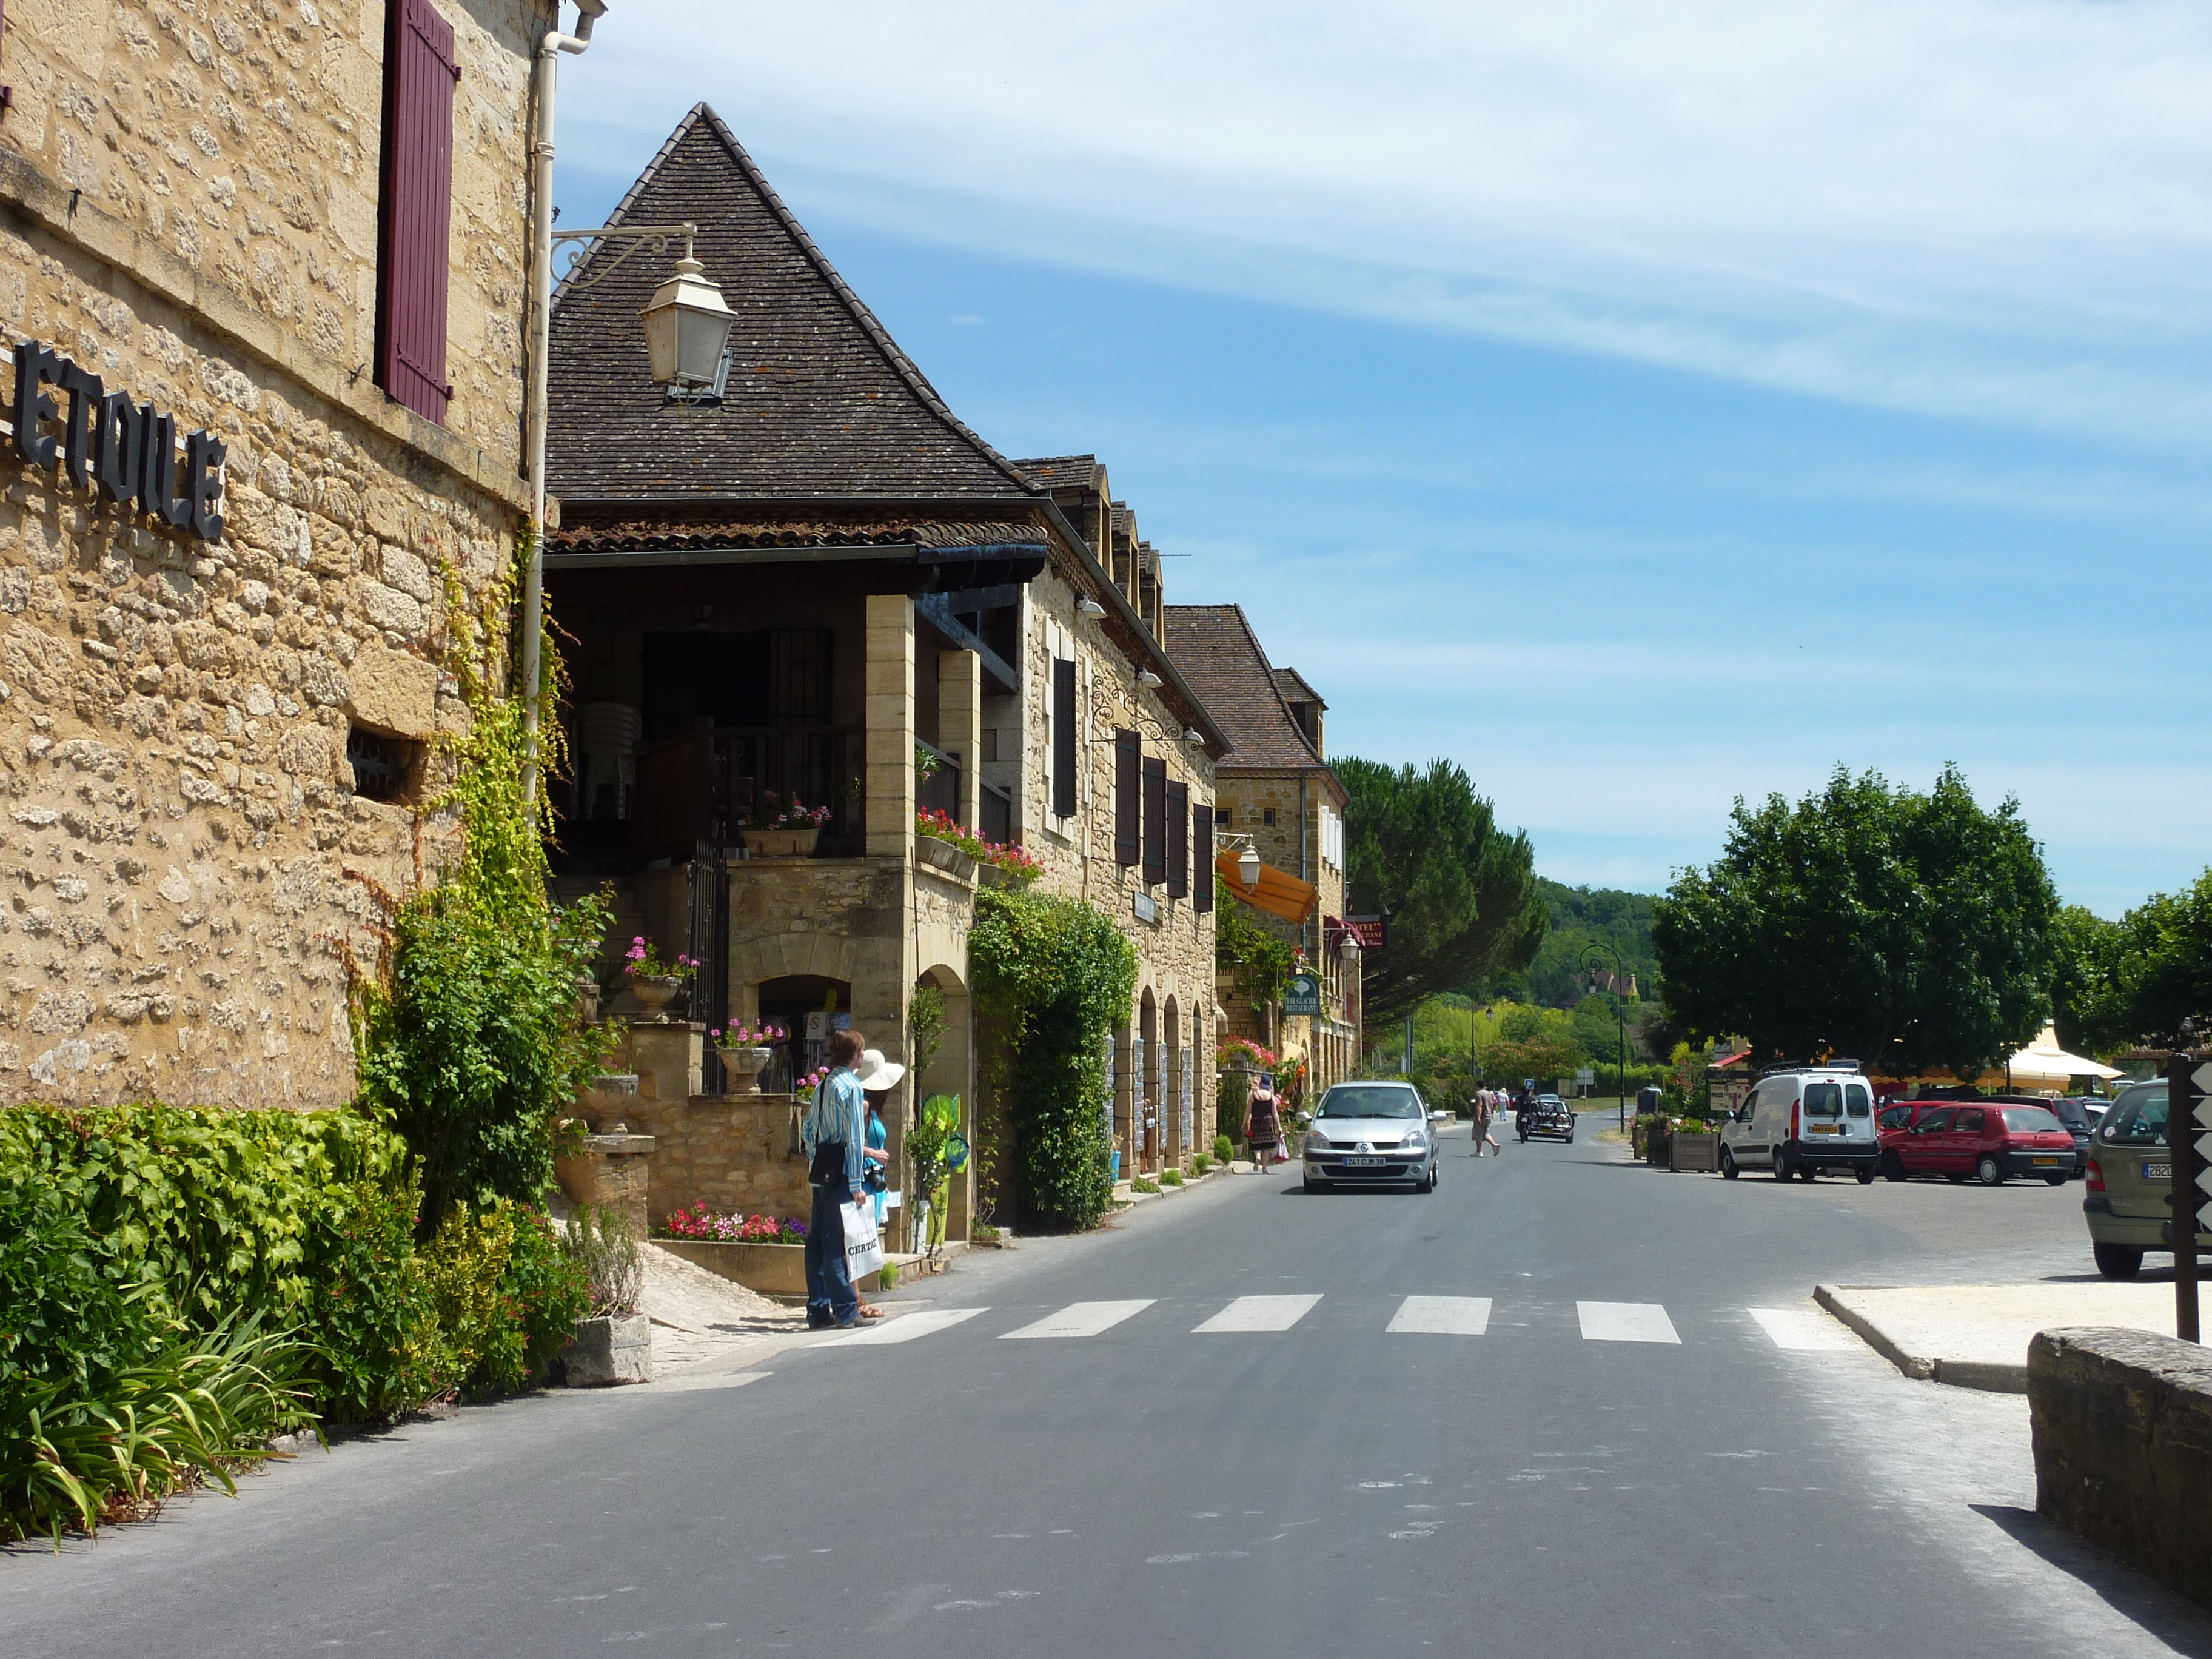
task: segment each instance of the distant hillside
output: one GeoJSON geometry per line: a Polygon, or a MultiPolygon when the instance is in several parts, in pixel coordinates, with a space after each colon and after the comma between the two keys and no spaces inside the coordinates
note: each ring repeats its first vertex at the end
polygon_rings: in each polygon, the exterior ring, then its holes
{"type": "Polygon", "coordinates": [[[1586,958],[1610,963],[1613,957],[1589,947],[1607,945],[1618,952],[1646,1001],[1655,998],[1657,975],[1651,937],[1653,895],[1609,889],[1568,886],[1539,877],[1536,887],[1550,914],[1551,929],[1531,966],[1524,974],[1502,975],[1483,988],[1483,994],[1558,1006],[1571,1006],[1580,1001],[1587,988],[1586,958]]]}

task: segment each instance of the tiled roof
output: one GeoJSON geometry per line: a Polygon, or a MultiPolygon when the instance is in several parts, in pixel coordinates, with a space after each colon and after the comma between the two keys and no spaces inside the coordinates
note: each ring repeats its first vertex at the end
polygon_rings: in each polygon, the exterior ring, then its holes
{"type": "Polygon", "coordinates": [[[1272,672],[1276,688],[1286,702],[1312,702],[1325,709],[1328,705],[1295,668],[1275,668],[1272,672]]]}
{"type": "Polygon", "coordinates": [[[1234,746],[1221,763],[1224,769],[1327,768],[1290,714],[1266,655],[1239,605],[1164,606],[1167,653],[1234,746]]]}
{"type": "Polygon", "coordinates": [[[672,406],[648,378],[640,313],[680,252],[601,241],[563,282],[555,298],[550,358],[549,486],[567,500],[709,497],[780,501],[849,498],[915,501],[1023,496],[1033,489],[1007,462],[958,420],[795,221],[721,119],[703,102],[691,109],[611,216],[609,224],[696,222],[696,256],[734,313],[732,367],[721,408],[672,406]],[[596,287],[582,287],[596,270],[609,272],[596,287]],[[638,250],[612,270],[627,245],[638,250]]]}
{"type": "Polygon", "coordinates": [[[1010,465],[1036,487],[1048,489],[1096,489],[1103,472],[1095,455],[1083,455],[1017,459],[1010,465]]]}
{"type": "Polygon", "coordinates": [[[1030,547],[1042,550],[1048,544],[1046,532],[1035,524],[1008,521],[958,521],[897,520],[866,522],[750,521],[672,524],[659,521],[586,526],[552,532],[547,537],[548,554],[687,550],[713,549],[809,548],[916,545],[932,549],[1030,547]]]}

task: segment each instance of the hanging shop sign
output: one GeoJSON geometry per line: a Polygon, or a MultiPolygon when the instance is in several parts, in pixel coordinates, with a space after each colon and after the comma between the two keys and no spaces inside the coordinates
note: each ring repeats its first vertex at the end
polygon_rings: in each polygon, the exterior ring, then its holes
{"type": "Polygon", "coordinates": [[[1284,994],[1283,1011],[1286,1017],[1320,1017],[1323,1012],[1321,981],[1317,975],[1304,971],[1295,975],[1291,979],[1284,994]]]}
{"type": "Polygon", "coordinates": [[[224,521],[220,512],[226,445],[205,429],[186,435],[182,464],[179,463],[175,418],[121,392],[107,392],[100,377],[35,340],[24,339],[15,348],[14,445],[21,459],[58,474],[65,471],[71,483],[212,544],[220,540],[224,521]]]}

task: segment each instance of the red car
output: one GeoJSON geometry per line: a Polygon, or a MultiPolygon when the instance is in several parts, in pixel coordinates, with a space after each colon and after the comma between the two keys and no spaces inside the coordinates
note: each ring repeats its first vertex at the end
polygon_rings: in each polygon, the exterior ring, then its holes
{"type": "Polygon", "coordinates": [[[1994,1103],[1982,1105],[1942,1101],[1918,1101],[1893,1103],[1877,1115],[1877,1130],[1881,1145],[1878,1170],[1888,1181],[1902,1181],[1917,1175],[1942,1174],[1956,1183],[1972,1176],[1986,1186],[1999,1185],[2012,1176],[2033,1176],[2057,1187],[2073,1175],[2078,1157],[2072,1133],[2045,1107],[1994,1103]]]}

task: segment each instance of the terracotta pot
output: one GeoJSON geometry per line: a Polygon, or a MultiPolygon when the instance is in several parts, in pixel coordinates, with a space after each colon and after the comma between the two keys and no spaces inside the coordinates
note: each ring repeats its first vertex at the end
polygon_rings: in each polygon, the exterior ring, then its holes
{"type": "Polygon", "coordinates": [[[682,988],[683,981],[676,975],[651,975],[634,974],[629,976],[632,992],[640,1005],[649,1013],[658,1013],[666,1009],[673,1001],[682,988]]]}
{"type": "Polygon", "coordinates": [[[744,831],[745,844],[755,859],[802,858],[813,856],[819,836],[818,828],[810,826],[800,829],[749,829],[744,831]]]}
{"type": "Polygon", "coordinates": [[[725,1070],[727,1092],[732,1094],[757,1094],[760,1092],[759,1076],[774,1057],[774,1048],[764,1046],[720,1047],[717,1051],[725,1070]]]}

